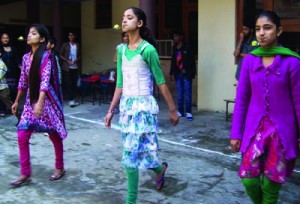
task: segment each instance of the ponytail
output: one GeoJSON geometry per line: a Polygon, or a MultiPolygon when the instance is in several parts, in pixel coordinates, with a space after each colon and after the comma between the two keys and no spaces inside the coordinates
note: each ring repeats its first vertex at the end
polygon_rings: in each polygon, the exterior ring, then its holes
{"type": "Polygon", "coordinates": [[[154,38],[152,36],[150,31],[148,27],[142,27],[140,30],[140,36],[147,41],[156,48],[156,42],[154,38]]]}

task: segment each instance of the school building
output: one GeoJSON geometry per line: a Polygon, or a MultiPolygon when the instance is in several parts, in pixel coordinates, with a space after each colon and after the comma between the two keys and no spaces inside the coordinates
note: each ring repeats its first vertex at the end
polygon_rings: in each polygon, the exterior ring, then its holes
{"type": "Polygon", "coordinates": [[[168,79],[172,41],[170,34],[173,29],[182,28],[185,34],[185,40],[191,44],[195,51],[197,66],[197,75],[193,83],[193,102],[200,110],[225,111],[224,99],[235,99],[235,74],[236,66],[233,55],[236,44],[244,19],[250,19],[254,21],[256,15],[263,10],[274,10],[281,16],[284,33],[282,37],[282,44],[295,50],[300,48],[300,1],[272,0],[0,0],[0,32],[9,31],[14,44],[22,50],[26,50],[26,42],[17,40],[19,36],[25,36],[28,25],[36,22],[45,24],[57,39],[59,46],[63,41],[67,41],[67,35],[68,31],[77,32],[82,48],[82,73],[88,73],[99,72],[115,66],[113,62],[113,55],[115,51],[115,47],[120,41],[121,30],[112,28],[116,24],[120,25],[124,10],[130,6],[140,7],[146,12],[148,20],[148,26],[158,41],[158,49],[163,70],[166,76],[168,85],[173,93],[177,92],[173,84],[168,79]]]}

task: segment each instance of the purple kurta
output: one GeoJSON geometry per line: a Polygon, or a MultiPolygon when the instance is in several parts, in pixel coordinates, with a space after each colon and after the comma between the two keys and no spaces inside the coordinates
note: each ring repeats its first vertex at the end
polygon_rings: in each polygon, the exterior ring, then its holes
{"type": "Polygon", "coordinates": [[[41,76],[40,91],[46,92],[43,109],[40,118],[36,118],[33,113],[33,109],[35,102],[31,107],[30,103],[29,92],[29,71],[31,66],[30,53],[25,54],[23,57],[21,74],[19,82],[18,89],[22,91],[27,91],[26,101],[24,107],[18,127],[18,130],[31,130],[35,132],[57,132],[62,139],[65,139],[67,136],[67,132],[65,126],[64,120],[62,98],[61,94],[61,90],[59,86],[58,73],[54,66],[52,66],[52,62],[53,58],[50,57],[50,52],[46,51],[44,54],[43,59],[41,65],[41,76]]]}
{"type": "Polygon", "coordinates": [[[236,99],[233,116],[231,135],[231,139],[238,139],[242,140],[240,151],[244,153],[249,145],[251,139],[255,134],[263,116],[268,116],[272,122],[274,122],[276,128],[282,141],[284,157],[287,159],[295,158],[299,152],[298,140],[300,123],[300,60],[295,57],[289,56],[276,55],[272,64],[265,68],[262,63],[262,58],[251,54],[249,54],[243,59],[242,69],[238,85],[236,99]]]}

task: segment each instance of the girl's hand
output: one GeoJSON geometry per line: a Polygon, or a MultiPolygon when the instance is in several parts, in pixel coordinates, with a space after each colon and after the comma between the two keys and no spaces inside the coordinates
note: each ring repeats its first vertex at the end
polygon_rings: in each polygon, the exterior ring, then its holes
{"type": "Polygon", "coordinates": [[[174,111],[170,111],[169,113],[170,121],[173,126],[176,126],[177,125],[179,121],[179,117],[176,110],[174,111]]]}
{"type": "Polygon", "coordinates": [[[33,114],[34,114],[36,118],[39,118],[41,116],[43,108],[43,105],[39,103],[36,103],[34,106],[33,114]]]}
{"type": "Polygon", "coordinates": [[[238,152],[240,148],[241,142],[240,140],[236,139],[231,139],[230,142],[231,148],[233,152],[238,152]]]}
{"type": "Polygon", "coordinates": [[[13,116],[14,115],[16,115],[18,108],[18,102],[14,102],[11,108],[13,116]]]}
{"type": "Polygon", "coordinates": [[[108,112],[104,118],[105,126],[108,128],[112,127],[111,126],[111,121],[113,117],[114,114],[112,112],[108,112]]]}

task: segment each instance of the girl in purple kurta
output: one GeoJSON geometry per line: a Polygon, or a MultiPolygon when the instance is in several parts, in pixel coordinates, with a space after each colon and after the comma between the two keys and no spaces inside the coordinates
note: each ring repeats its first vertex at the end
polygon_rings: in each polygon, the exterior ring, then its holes
{"type": "Polygon", "coordinates": [[[48,40],[48,30],[44,25],[36,24],[30,27],[29,33],[27,39],[27,44],[31,46],[31,51],[23,56],[21,76],[19,81],[18,90],[18,94],[15,102],[12,107],[12,110],[15,115],[22,94],[27,91],[26,101],[20,121],[18,125],[18,140],[20,155],[21,176],[16,180],[10,183],[11,185],[17,187],[30,182],[31,171],[29,145],[29,140],[33,132],[45,132],[49,134],[49,138],[53,142],[56,157],[54,174],[48,180],[58,180],[64,175],[63,150],[63,145],[62,140],[66,138],[67,134],[64,121],[63,108],[63,103],[60,84],[59,83],[58,70],[56,66],[55,60],[49,51],[46,51],[46,47],[48,40]]]}
{"type": "Polygon", "coordinates": [[[237,90],[236,103],[234,109],[231,137],[231,147],[234,152],[238,151],[242,151],[242,159],[240,169],[238,175],[241,177],[247,193],[254,203],[277,203],[280,189],[286,178],[292,174],[296,158],[299,153],[300,102],[300,56],[296,53],[284,47],[278,46],[278,37],[282,34],[282,29],[280,23],[280,19],[275,12],[265,11],[260,14],[256,22],[256,36],[261,47],[251,52],[243,61],[241,74],[237,90]]]}

